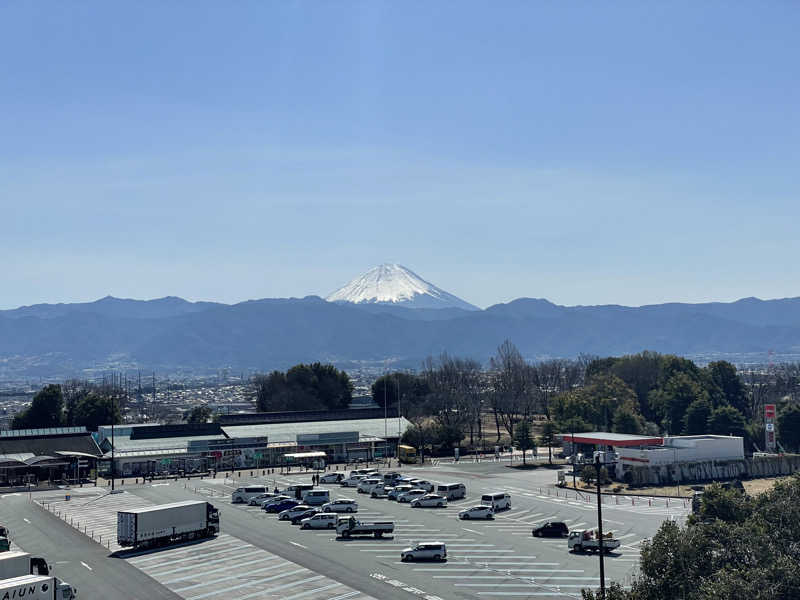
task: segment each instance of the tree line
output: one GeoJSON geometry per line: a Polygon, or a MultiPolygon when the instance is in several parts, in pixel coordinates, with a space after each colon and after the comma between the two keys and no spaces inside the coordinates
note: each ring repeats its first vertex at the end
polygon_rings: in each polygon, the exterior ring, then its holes
{"type": "Polygon", "coordinates": [[[744,436],[747,449],[760,446],[764,430],[763,407],[766,398],[778,405],[778,440],[788,452],[800,449],[800,371],[795,364],[764,372],[740,372],[728,361],[715,361],[702,368],[686,358],[647,351],[629,356],[600,358],[583,355],[576,360],[526,361],[511,341],[502,343],[484,370],[478,361],[442,354],[438,359],[428,358],[418,373],[396,372],[380,376],[372,386],[373,400],[379,405],[399,406],[401,413],[413,423],[405,441],[419,448],[446,450],[466,441],[474,447],[476,435],[483,443],[489,436],[497,444],[504,438],[521,448],[534,448],[536,441],[531,438],[531,424],[541,420],[541,444],[551,445],[556,433],[577,433],[594,430],[657,436],[711,434],[744,436]],[[494,426],[491,432],[484,432],[487,414],[494,426]],[[515,433],[520,424],[525,430],[520,434],[515,433]]]}
{"type": "Polygon", "coordinates": [[[309,410],[335,410],[348,408],[352,400],[353,385],[347,373],[339,370],[332,365],[317,362],[310,364],[297,364],[285,372],[276,370],[266,375],[257,375],[252,379],[255,390],[257,410],[263,412],[298,411],[309,410]]]}
{"type": "Polygon", "coordinates": [[[12,429],[44,428],[68,426],[84,426],[93,431],[100,425],[117,424],[121,422],[121,411],[125,400],[124,390],[117,385],[106,383],[95,383],[82,380],[72,379],[60,384],[50,384],[43,387],[33,398],[30,406],[13,417],[11,425],[12,429]]]}

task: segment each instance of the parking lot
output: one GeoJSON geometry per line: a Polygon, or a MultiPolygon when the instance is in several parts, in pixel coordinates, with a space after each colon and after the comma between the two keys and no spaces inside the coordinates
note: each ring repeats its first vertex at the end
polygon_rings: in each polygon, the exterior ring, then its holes
{"type": "MultiPolygon", "coordinates": [[[[599,563],[596,555],[568,553],[566,539],[532,538],[531,527],[548,520],[565,521],[571,530],[595,528],[597,520],[595,497],[554,489],[555,473],[548,470],[518,471],[491,464],[463,464],[403,470],[436,483],[458,481],[466,484],[468,498],[450,502],[446,508],[415,508],[386,499],[375,499],[332,483],[321,485],[331,491],[331,498],[351,498],[359,502],[358,520],[395,522],[395,534],[379,539],[364,537],[342,540],[333,531],[304,531],[254,506],[230,503],[231,492],[243,484],[257,482],[283,488],[293,483],[310,483],[311,475],[276,476],[275,480],[252,476],[157,483],[127,489],[126,493],[91,497],[87,494],[68,501],[43,495],[37,499],[90,537],[93,528],[96,543],[101,534],[109,551],[115,551],[116,509],[192,498],[208,500],[221,509],[222,534],[215,540],[122,558],[180,596],[197,600],[231,588],[244,598],[397,598],[537,598],[579,597],[582,587],[598,587],[599,563]],[[479,502],[481,493],[503,491],[511,495],[511,509],[498,513],[493,521],[458,520],[458,511],[479,502]],[[446,543],[448,559],[440,562],[401,562],[400,551],[423,540],[446,543]]],[[[679,500],[606,497],[603,504],[604,530],[613,532],[623,545],[605,559],[606,578],[627,584],[637,569],[639,544],[654,533],[663,519],[683,519],[689,508],[679,500]]]]}

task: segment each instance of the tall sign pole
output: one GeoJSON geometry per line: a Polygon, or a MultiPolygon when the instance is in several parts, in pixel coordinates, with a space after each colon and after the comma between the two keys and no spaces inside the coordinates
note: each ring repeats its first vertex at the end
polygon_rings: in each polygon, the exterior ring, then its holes
{"type": "Polygon", "coordinates": [[[767,404],[764,406],[765,426],[765,451],[769,453],[774,453],[776,449],[775,427],[776,409],[776,404],[767,404]]]}

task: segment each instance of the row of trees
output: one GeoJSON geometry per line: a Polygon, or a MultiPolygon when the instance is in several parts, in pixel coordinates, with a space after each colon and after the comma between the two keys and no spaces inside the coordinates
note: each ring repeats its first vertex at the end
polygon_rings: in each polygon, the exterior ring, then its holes
{"type": "Polygon", "coordinates": [[[119,387],[76,380],[70,380],[62,384],[51,384],[44,387],[34,396],[30,407],[14,416],[11,429],[44,428],[66,426],[84,426],[93,431],[100,425],[121,423],[121,408],[123,393],[119,387]]]}
{"type": "Polygon", "coordinates": [[[316,363],[311,364],[297,364],[286,372],[274,371],[267,375],[256,375],[253,380],[256,392],[257,409],[261,412],[309,410],[334,410],[348,408],[352,399],[353,386],[347,374],[328,364],[316,363]]]}
{"type": "Polygon", "coordinates": [[[730,362],[716,361],[702,368],[686,358],[649,352],[620,357],[598,358],[583,356],[576,360],[552,360],[533,364],[526,361],[510,341],[505,341],[489,361],[489,369],[484,371],[476,361],[442,354],[437,360],[427,359],[418,374],[399,372],[381,376],[372,387],[373,400],[379,405],[400,406],[403,415],[411,419],[417,429],[409,438],[431,440],[430,446],[454,445],[467,436],[472,446],[476,434],[483,440],[484,414],[492,415],[496,441],[500,441],[502,432],[515,441],[515,428],[538,415],[546,417],[552,431],[573,432],[599,430],[633,434],[662,435],[730,434],[745,437],[749,447],[763,438],[763,398],[769,398],[779,405],[778,428],[780,441],[787,450],[800,450],[800,407],[789,394],[774,399],[774,391],[800,390],[800,370],[790,365],[764,372],[756,384],[746,383],[753,378],[753,373],[740,374],[730,362]]]}
{"type": "MultiPolygon", "coordinates": [[[[606,600],[698,600],[711,598],[728,599],[769,600],[797,598],[800,587],[800,555],[796,550],[800,532],[800,474],[778,483],[770,491],[751,497],[735,489],[725,490],[718,483],[707,487],[702,497],[699,515],[691,516],[687,525],[682,526],[674,521],[665,521],[652,540],[642,542],[639,574],[628,591],[615,584],[606,593],[606,600]]],[[[590,591],[584,591],[584,600],[596,600],[600,596],[590,591]]]]}

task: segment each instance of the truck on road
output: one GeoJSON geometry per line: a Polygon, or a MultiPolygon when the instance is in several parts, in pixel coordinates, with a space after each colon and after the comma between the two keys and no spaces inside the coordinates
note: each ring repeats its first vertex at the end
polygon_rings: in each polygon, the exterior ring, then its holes
{"type": "Polygon", "coordinates": [[[142,548],[162,546],[175,542],[186,541],[218,535],[220,529],[219,510],[209,503],[204,501],[184,501],[117,512],[117,540],[119,545],[125,547],[142,548]]]}
{"type": "MultiPolygon", "coordinates": [[[[0,554],[0,580],[32,575],[51,577],[54,581],[54,585],[58,591],[60,600],[67,600],[76,597],[77,592],[71,585],[53,576],[51,567],[44,558],[34,556],[24,551],[9,551],[0,554]]],[[[0,599],[5,597],[0,593],[0,599]]]]}
{"type": "MultiPolygon", "coordinates": [[[[599,552],[600,548],[600,542],[597,531],[592,530],[586,530],[582,531],[571,531],[568,538],[568,547],[569,551],[578,552],[586,551],[591,552],[599,552]]],[[[603,552],[607,553],[619,547],[621,542],[617,539],[613,538],[613,534],[609,532],[603,536],[602,545],[603,543],[603,552]]]]}
{"type": "Polygon", "coordinates": [[[51,576],[31,575],[23,575],[23,576],[7,579],[0,581],[0,599],[13,599],[24,598],[27,600],[71,600],[75,595],[64,595],[68,592],[57,585],[57,579],[51,576]]]}
{"type": "Polygon", "coordinates": [[[338,537],[347,538],[358,535],[374,535],[374,537],[379,538],[394,531],[394,522],[389,521],[385,522],[372,522],[370,523],[362,522],[351,516],[352,517],[342,517],[338,520],[336,528],[338,537]]]}

